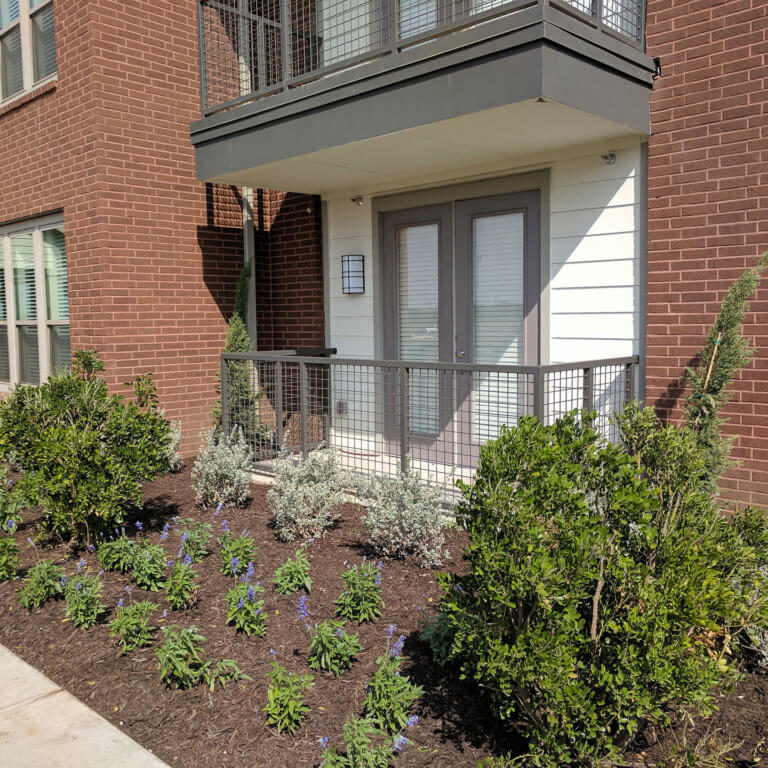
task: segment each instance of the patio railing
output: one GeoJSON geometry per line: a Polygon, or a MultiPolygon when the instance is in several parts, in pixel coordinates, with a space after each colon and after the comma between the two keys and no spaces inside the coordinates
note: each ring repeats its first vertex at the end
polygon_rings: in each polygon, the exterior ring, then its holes
{"type": "Polygon", "coordinates": [[[224,434],[239,426],[253,450],[256,468],[270,473],[280,451],[306,454],[320,446],[335,447],[347,468],[362,473],[396,474],[413,470],[452,491],[456,479],[471,480],[483,444],[497,436],[502,425],[515,426],[523,415],[532,414],[547,424],[574,409],[596,410],[598,427],[607,439],[616,441],[619,437],[610,417],[635,396],[637,356],[554,365],[524,366],[431,363],[412,361],[385,361],[302,356],[280,353],[222,354],[221,365],[222,412],[224,434]]]}
{"type": "Polygon", "coordinates": [[[502,16],[506,17],[513,28],[527,26],[537,19],[558,23],[564,14],[576,20],[587,35],[590,29],[603,34],[606,44],[617,40],[643,49],[645,34],[645,0],[198,0],[202,109],[204,115],[317,79],[334,72],[397,53],[402,50],[502,16]]]}

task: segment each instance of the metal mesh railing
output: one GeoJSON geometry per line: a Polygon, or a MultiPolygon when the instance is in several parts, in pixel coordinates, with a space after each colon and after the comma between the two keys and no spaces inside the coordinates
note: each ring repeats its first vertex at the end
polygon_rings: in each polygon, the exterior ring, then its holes
{"type": "Polygon", "coordinates": [[[596,410],[599,429],[609,441],[619,439],[610,417],[634,396],[634,375],[637,357],[549,366],[493,366],[301,357],[281,354],[256,353],[247,355],[227,354],[222,356],[222,407],[224,432],[239,426],[254,452],[256,468],[270,473],[280,452],[306,453],[320,446],[335,447],[347,469],[358,472],[391,475],[412,470],[444,487],[447,499],[455,493],[455,480],[471,481],[482,445],[498,436],[502,425],[515,426],[524,414],[536,415],[546,424],[575,409],[596,410]]]}
{"type": "MultiPolygon", "coordinates": [[[[203,112],[207,113],[291,87],[356,64],[364,60],[398,52],[405,47],[447,34],[495,16],[512,14],[539,4],[547,11],[546,0],[198,0],[203,112]]],[[[587,22],[640,45],[644,38],[645,0],[554,0],[562,8],[573,9],[592,19],[587,22]]]]}

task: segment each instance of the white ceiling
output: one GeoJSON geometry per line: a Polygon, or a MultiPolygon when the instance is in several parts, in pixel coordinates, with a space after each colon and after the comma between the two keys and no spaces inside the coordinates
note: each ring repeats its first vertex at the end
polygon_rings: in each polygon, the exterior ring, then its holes
{"type": "Polygon", "coordinates": [[[482,169],[507,168],[563,151],[572,146],[605,143],[608,149],[612,141],[638,135],[627,127],[565,105],[549,101],[527,101],[504,106],[358,142],[330,148],[266,164],[243,171],[209,179],[214,182],[318,194],[329,197],[344,193],[370,193],[422,183],[427,179],[451,178],[482,169]]]}

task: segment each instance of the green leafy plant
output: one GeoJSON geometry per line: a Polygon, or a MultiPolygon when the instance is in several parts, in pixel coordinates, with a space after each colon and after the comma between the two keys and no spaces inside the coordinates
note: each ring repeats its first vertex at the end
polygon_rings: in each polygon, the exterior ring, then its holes
{"type": "Polygon", "coordinates": [[[311,590],[310,563],[305,554],[305,548],[301,547],[292,559],[290,558],[275,570],[273,580],[277,592],[281,594],[289,594],[304,589],[308,594],[311,590]]]}
{"type": "MultiPolygon", "coordinates": [[[[376,726],[374,722],[368,718],[364,718],[347,716],[343,731],[344,752],[340,753],[336,748],[325,747],[321,761],[322,768],[386,768],[407,743],[407,739],[400,734],[393,743],[388,740],[386,733],[376,726]]],[[[328,739],[323,739],[320,744],[326,744],[328,739]]]]}
{"type": "Polygon", "coordinates": [[[125,573],[131,570],[134,564],[134,560],[137,550],[136,542],[127,538],[124,531],[119,535],[117,535],[114,539],[102,541],[97,548],[97,556],[102,568],[106,571],[119,571],[125,573]]]}
{"type": "Polygon", "coordinates": [[[283,541],[292,541],[298,538],[320,538],[336,519],[336,508],[345,500],[344,489],[347,478],[336,453],[330,449],[312,451],[305,457],[299,458],[290,453],[282,455],[277,463],[276,476],[267,494],[267,500],[274,511],[276,536],[283,541]]]}
{"type": "Polygon", "coordinates": [[[197,521],[193,519],[182,519],[180,523],[179,533],[181,537],[181,553],[190,557],[193,563],[199,563],[209,553],[208,546],[212,533],[212,528],[211,524],[203,521],[197,521]]]}
{"type": "Polygon", "coordinates": [[[17,385],[0,405],[0,455],[11,456],[25,472],[20,491],[30,504],[42,507],[44,528],[63,537],[70,536],[77,542],[91,543],[97,533],[104,533],[122,523],[127,509],[141,502],[143,482],[152,479],[167,468],[167,450],[170,439],[170,427],[151,396],[152,381],[146,375],[135,385],[143,405],[109,393],[105,380],[97,375],[104,366],[92,350],[78,350],[74,356],[72,372],[58,372],[38,386],[17,385]]]}
{"type": "MultiPolygon", "coordinates": [[[[177,562],[169,561],[170,573],[163,586],[166,591],[166,598],[172,610],[181,610],[189,608],[195,604],[197,597],[196,573],[189,562],[177,562]]],[[[187,555],[185,559],[191,557],[187,555]]]]}
{"type": "Polygon", "coordinates": [[[304,702],[304,693],[314,686],[314,677],[310,674],[289,673],[284,667],[273,661],[269,675],[270,683],[267,696],[267,705],[264,709],[267,715],[268,724],[276,728],[279,734],[286,730],[293,735],[299,728],[310,709],[304,702]]]}
{"type": "Polygon", "coordinates": [[[12,535],[4,536],[0,535],[0,582],[15,579],[20,560],[18,547],[12,535]]]}
{"type": "Polygon", "coordinates": [[[40,607],[51,598],[57,598],[62,595],[66,579],[63,569],[50,561],[39,561],[30,568],[19,595],[19,601],[21,605],[29,610],[40,607]]]}
{"type": "Polygon", "coordinates": [[[222,526],[226,529],[219,540],[221,547],[221,572],[227,576],[236,577],[241,575],[247,571],[250,564],[256,560],[257,550],[254,539],[249,536],[249,532],[244,530],[240,536],[235,536],[228,531],[226,520],[222,526]]]}
{"type": "Polygon", "coordinates": [[[241,631],[250,636],[262,637],[266,635],[267,627],[263,600],[256,600],[256,595],[265,591],[259,584],[253,585],[246,582],[239,582],[233,588],[229,590],[226,597],[227,613],[227,623],[234,625],[237,631],[241,631]]]}
{"type": "Polygon", "coordinates": [[[201,447],[191,474],[197,502],[201,507],[210,508],[219,505],[229,505],[244,506],[250,490],[252,454],[239,428],[235,426],[226,440],[223,436],[217,436],[214,431],[201,435],[201,447]]]}
{"type": "Polygon", "coordinates": [[[346,588],[335,602],[337,615],[342,618],[362,623],[374,620],[380,616],[382,611],[381,582],[382,562],[376,563],[372,561],[364,561],[360,566],[354,565],[348,568],[340,576],[346,588]]]}
{"type": "Polygon", "coordinates": [[[99,577],[80,572],[80,566],[78,574],[65,582],[64,589],[64,595],[66,603],[65,613],[75,626],[87,628],[96,625],[106,608],[101,601],[102,584],[99,577]]]}
{"type": "Polygon", "coordinates": [[[202,645],[206,640],[194,625],[183,629],[175,625],[162,628],[164,641],[156,650],[157,664],[162,679],[166,684],[185,689],[203,682],[213,691],[217,682],[224,688],[229,681],[248,680],[251,679],[241,671],[235,661],[230,659],[223,659],[216,661],[205,661],[202,656],[202,645]]]}
{"type": "Polygon", "coordinates": [[[166,556],[162,547],[145,542],[135,548],[133,564],[133,574],[135,582],[139,588],[150,591],[160,591],[165,581],[165,570],[166,556]]]}
{"type": "Polygon", "coordinates": [[[457,515],[470,536],[466,556],[470,572],[440,577],[445,590],[441,633],[453,634],[447,659],[488,694],[498,718],[523,722],[533,766],[592,765],[617,757],[643,722],[665,725],[671,713],[689,705],[704,713],[712,709],[714,689],[731,684],[736,673],[729,661],[730,648],[747,627],[767,621],[758,553],[740,532],[738,512],[733,525],[722,515],[705,479],[706,456],[694,433],[684,428],[662,425],[653,411],[632,404],[618,420],[622,444],[606,444],[594,427],[594,414],[570,414],[548,427],[528,416],[482,448],[474,485],[463,485],[464,500],[457,515]]]}
{"type": "Polygon", "coordinates": [[[110,624],[110,636],[117,639],[122,654],[127,654],[137,649],[151,645],[153,634],[157,627],[149,624],[149,619],[158,607],[150,601],[142,601],[126,606],[122,597],[118,604],[115,618],[110,624]]]}
{"type": "Polygon", "coordinates": [[[317,625],[310,645],[308,662],[312,669],[331,672],[337,676],[350,668],[358,655],[362,650],[362,646],[357,635],[350,635],[344,631],[344,621],[327,620],[317,625]]]}
{"type": "Polygon", "coordinates": [[[0,532],[11,532],[13,527],[17,527],[21,519],[20,510],[23,506],[25,502],[24,495],[24,483],[15,483],[7,477],[8,473],[8,466],[5,464],[0,464],[0,532]]]}
{"type": "Polygon", "coordinates": [[[391,643],[396,627],[393,625],[387,629],[388,645],[386,652],[377,659],[377,668],[367,688],[367,694],[363,704],[363,713],[381,728],[394,733],[403,730],[409,723],[409,713],[414,703],[423,693],[423,689],[411,682],[409,677],[401,673],[402,659],[401,651],[406,637],[402,635],[391,643]]]}
{"type": "Polygon", "coordinates": [[[754,268],[745,271],[731,286],[721,305],[718,316],[710,328],[698,357],[700,363],[697,368],[687,368],[686,379],[690,389],[684,408],[686,423],[695,434],[704,452],[705,462],[702,475],[713,488],[719,477],[730,464],[729,455],[735,437],[722,435],[723,418],[719,415],[731,396],[727,389],[737,372],[750,362],[752,355],[751,341],[742,336],[742,326],[750,305],[750,300],[758,287],[763,273],[768,267],[768,253],[764,253],[754,268]]]}

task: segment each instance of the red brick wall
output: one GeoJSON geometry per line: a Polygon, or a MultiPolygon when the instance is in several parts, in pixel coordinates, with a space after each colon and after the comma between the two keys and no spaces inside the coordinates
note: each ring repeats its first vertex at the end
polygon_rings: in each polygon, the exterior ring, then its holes
{"type": "MultiPolygon", "coordinates": [[[[692,361],[730,283],[768,247],[768,3],[762,0],[648,0],[648,54],[661,57],[664,77],[656,81],[651,99],[652,133],[649,145],[648,319],[647,338],[647,400],[665,416],[677,418],[681,403],[679,376],[692,361]]],[[[768,279],[752,305],[745,329],[757,347],[753,364],[734,382],[734,399],[726,411],[730,421],[727,431],[738,436],[733,455],[743,463],[720,482],[726,496],[735,501],[768,505],[768,279]]]]}
{"type": "Polygon", "coordinates": [[[206,186],[195,181],[194,155],[189,139],[189,123],[199,117],[196,3],[192,0],[55,0],[58,83],[44,94],[0,114],[0,223],[62,210],[66,229],[73,348],[92,344],[106,360],[108,379],[118,391],[129,377],[147,370],[154,371],[162,403],[172,419],[182,419],[187,451],[196,447],[199,430],[206,426],[215,392],[215,375],[243,255],[239,190],[206,186]]]}
{"type": "Polygon", "coordinates": [[[254,203],[257,232],[257,275],[258,345],[260,350],[270,350],[303,347],[325,347],[323,273],[319,199],[315,196],[262,190],[256,190],[254,203]]]}

